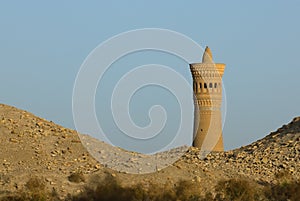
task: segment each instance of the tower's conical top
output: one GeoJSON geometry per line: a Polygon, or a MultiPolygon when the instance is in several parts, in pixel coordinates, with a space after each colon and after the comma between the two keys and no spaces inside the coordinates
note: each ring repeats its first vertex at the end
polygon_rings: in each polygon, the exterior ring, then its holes
{"type": "Polygon", "coordinates": [[[206,45],[205,51],[202,58],[202,63],[213,63],[213,60],[212,53],[209,47],[207,46],[206,45]]]}

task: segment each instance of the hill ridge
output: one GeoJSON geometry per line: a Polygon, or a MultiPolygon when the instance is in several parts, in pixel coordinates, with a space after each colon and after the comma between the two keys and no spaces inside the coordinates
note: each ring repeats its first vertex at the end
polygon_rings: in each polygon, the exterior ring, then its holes
{"type": "Polygon", "coordinates": [[[81,143],[78,133],[74,130],[65,128],[52,122],[36,116],[26,111],[18,109],[14,107],[0,104],[0,144],[2,148],[0,155],[0,190],[7,192],[13,192],[23,188],[27,180],[34,176],[40,177],[44,179],[49,189],[56,189],[61,196],[65,196],[69,193],[79,193],[84,187],[84,182],[74,183],[69,181],[68,178],[72,173],[81,173],[88,180],[96,175],[103,178],[107,173],[117,178],[125,185],[130,185],[141,182],[147,182],[162,183],[169,182],[174,183],[183,179],[189,180],[203,184],[203,191],[210,191],[219,180],[238,177],[244,177],[262,183],[270,183],[274,182],[274,175],[282,171],[287,171],[296,179],[300,179],[300,117],[296,117],[289,123],[285,125],[261,139],[243,147],[225,152],[212,152],[203,158],[199,149],[192,147],[188,148],[187,152],[183,153],[182,157],[170,166],[159,171],[149,174],[128,174],[110,169],[97,162],[87,151],[81,143]]]}

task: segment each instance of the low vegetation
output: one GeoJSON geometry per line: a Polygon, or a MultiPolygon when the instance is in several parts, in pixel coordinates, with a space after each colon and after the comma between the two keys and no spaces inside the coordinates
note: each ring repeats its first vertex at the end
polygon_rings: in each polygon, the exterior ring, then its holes
{"type": "Polygon", "coordinates": [[[76,183],[85,182],[85,178],[83,173],[79,172],[74,172],[76,173],[72,173],[68,178],[69,181],[72,182],[76,183]]]}
{"type": "Polygon", "coordinates": [[[280,172],[275,175],[276,181],[276,185],[270,185],[265,188],[265,196],[268,200],[273,201],[289,200],[290,201],[300,201],[300,180],[296,181],[295,181],[290,173],[286,171],[281,171],[283,172],[280,172]]]}
{"type": "Polygon", "coordinates": [[[158,186],[151,183],[147,185],[147,187],[140,184],[134,186],[128,187],[123,187],[115,178],[111,176],[107,176],[104,182],[100,182],[87,185],[84,191],[78,195],[74,196],[70,196],[66,200],[75,201],[110,201],[114,200],[123,201],[162,201],[185,200],[189,200],[193,201],[200,200],[197,198],[200,198],[199,191],[200,186],[190,181],[182,181],[175,185],[168,183],[162,186],[158,186]]]}
{"type": "Polygon", "coordinates": [[[51,192],[46,191],[46,186],[43,178],[33,177],[28,180],[25,185],[25,188],[15,194],[3,196],[1,200],[4,201],[40,201],[55,200],[59,201],[57,193],[54,190],[51,192]]]}
{"type": "Polygon", "coordinates": [[[216,191],[217,193],[215,197],[216,197],[217,200],[235,201],[233,200],[240,201],[251,201],[258,200],[260,194],[259,191],[260,191],[258,186],[254,183],[250,183],[250,182],[244,179],[231,179],[229,180],[225,180],[219,181],[216,187],[216,191]]]}
{"type": "MultiPolygon", "coordinates": [[[[211,192],[204,194],[199,183],[191,181],[181,181],[175,184],[167,183],[161,186],[151,183],[146,185],[138,184],[133,186],[127,187],[122,186],[114,177],[107,175],[105,179],[101,181],[96,179],[87,183],[83,191],[76,195],[68,195],[63,201],[254,201],[258,200],[275,201],[283,201],[287,200],[292,201],[299,201],[300,195],[300,181],[289,179],[285,176],[277,177],[275,184],[259,184],[255,182],[244,179],[232,179],[219,181],[215,188],[215,192],[211,192]]],[[[45,200],[61,201],[55,191],[49,192],[46,190],[44,180],[39,178],[31,178],[25,185],[24,189],[17,194],[2,196],[1,200],[8,201],[47,201],[45,200]]]]}

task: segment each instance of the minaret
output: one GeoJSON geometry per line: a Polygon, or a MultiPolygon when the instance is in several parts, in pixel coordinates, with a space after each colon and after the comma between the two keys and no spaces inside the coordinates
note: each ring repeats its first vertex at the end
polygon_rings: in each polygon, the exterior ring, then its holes
{"type": "Polygon", "coordinates": [[[225,68],[225,64],[219,63],[214,63],[211,51],[207,46],[202,58],[202,63],[198,63],[190,64],[190,67],[193,79],[194,100],[195,108],[194,138],[193,145],[194,146],[199,148],[203,151],[224,151],[222,132],[222,118],[221,114],[222,94],[222,78],[225,68]]]}

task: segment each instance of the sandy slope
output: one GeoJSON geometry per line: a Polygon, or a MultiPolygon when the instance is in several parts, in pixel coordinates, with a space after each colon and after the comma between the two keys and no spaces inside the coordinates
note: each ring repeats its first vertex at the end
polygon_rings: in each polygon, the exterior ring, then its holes
{"type": "MultiPolygon", "coordinates": [[[[281,128],[262,139],[247,146],[234,150],[222,153],[211,153],[202,160],[198,149],[190,147],[178,161],[164,169],[157,167],[157,172],[146,174],[129,174],[125,165],[121,171],[115,171],[107,167],[125,163],[135,167],[137,172],[147,171],[168,159],[167,155],[157,158],[157,161],[152,158],[143,163],[143,168],[139,170],[139,158],[149,157],[130,152],[129,151],[123,161],[107,163],[105,166],[96,161],[87,151],[82,144],[76,131],[67,129],[29,113],[10,106],[0,104],[0,144],[1,148],[0,157],[0,193],[11,192],[22,189],[29,178],[37,176],[44,180],[48,189],[55,189],[61,196],[65,196],[69,193],[79,193],[83,188],[85,182],[73,183],[68,180],[68,176],[73,172],[82,172],[87,181],[96,175],[100,179],[109,174],[121,181],[125,185],[130,185],[138,183],[146,184],[150,182],[163,184],[168,183],[172,184],[180,180],[189,180],[198,183],[203,186],[202,191],[211,191],[218,180],[237,177],[245,177],[262,183],[267,182],[273,182],[275,173],[284,170],[289,171],[296,178],[300,178],[300,118],[296,118],[289,124],[281,128]]],[[[96,143],[98,157],[104,159],[110,158],[106,153],[119,152],[120,149],[106,144],[84,135],[88,139],[83,143],[96,143]]]]}

